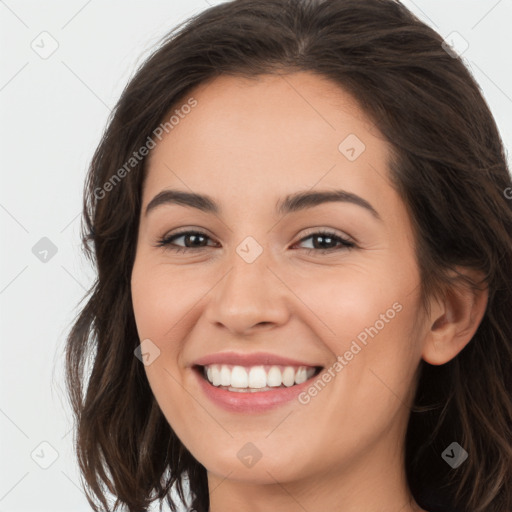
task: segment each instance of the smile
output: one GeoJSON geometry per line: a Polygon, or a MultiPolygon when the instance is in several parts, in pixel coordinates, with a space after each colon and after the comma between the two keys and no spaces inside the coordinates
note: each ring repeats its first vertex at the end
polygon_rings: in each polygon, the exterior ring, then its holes
{"type": "Polygon", "coordinates": [[[321,367],[292,366],[270,365],[258,365],[247,367],[238,365],[220,364],[210,364],[202,367],[203,376],[214,386],[233,392],[255,392],[270,391],[276,388],[286,388],[301,384],[314,376],[320,371],[321,367]]]}
{"type": "Polygon", "coordinates": [[[324,369],[320,366],[262,365],[247,366],[217,363],[203,365],[194,365],[192,368],[203,396],[217,406],[231,413],[260,414],[282,405],[296,401],[298,395],[310,386],[318,374],[324,369]]]}

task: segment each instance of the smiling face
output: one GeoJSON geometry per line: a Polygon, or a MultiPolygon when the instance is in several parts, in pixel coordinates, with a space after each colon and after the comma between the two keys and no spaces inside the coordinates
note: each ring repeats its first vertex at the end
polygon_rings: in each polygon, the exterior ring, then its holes
{"type": "Polygon", "coordinates": [[[366,465],[367,478],[399,459],[412,397],[426,329],[420,301],[420,278],[414,250],[414,237],[405,205],[389,182],[389,146],[348,94],[325,79],[304,72],[283,76],[267,76],[252,80],[223,76],[191,92],[198,104],[153,149],[144,188],[137,250],[132,276],[133,306],[140,340],[150,339],[161,354],[145,368],[151,388],[168,422],[189,451],[212,474],[255,483],[288,482],[366,465]],[[258,393],[234,392],[218,386],[219,382],[245,388],[244,378],[255,388],[265,385],[258,393]],[[295,194],[331,193],[297,201],[295,194]],[[294,379],[312,378],[298,386],[290,386],[294,379]],[[208,367],[215,386],[204,379],[208,367]],[[203,200],[184,195],[191,193],[208,197],[203,200]],[[317,367],[323,367],[319,375],[310,376],[317,367]],[[285,387],[277,387],[285,372],[285,387]]]}

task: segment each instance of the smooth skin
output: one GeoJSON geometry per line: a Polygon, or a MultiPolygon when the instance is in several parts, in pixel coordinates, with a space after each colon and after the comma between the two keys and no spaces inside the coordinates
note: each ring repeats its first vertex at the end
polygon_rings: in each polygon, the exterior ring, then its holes
{"type": "Polygon", "coordinates": [[[211,512],[325,512],[410,512],[420,510],[407,488],[404,466],[404,440],[421,358],[437,366],[451,360],[469,343],[485,311],[487,294],[466,289],[452,291],[433,301],[428,315],[420,303],[420,279],[410,218],[404,203],[389,182],[389,145],[349,95],[327,79],[305,72],[261,76],[254,80],[224,75],[190,92],[198,103],[151,151],[143,193],[137,250],[132,276],[133,306],[140,340],[149,339],[160,349],[160,355],[146,370],[148,381],[166,419],[189,451],[207,469],[211,512]],[[396,302],[403,308],[306,406],[295,400],[263,413],[228,412],[209,400],[201,390],[191,366],[198,357],[224,351],[244,353],[267,352],[330,368],[364,329],[370,327],[396,302]],[[357,203],[328,202],[284,215],[276,213],[276,203],[290,193],[340,189],[356,194],[372,205],[379,218],[357,203]],[[166,188],[209,195],[221,208],[217,215],[177,203],[162,203],[145,214],[148,203],[166,188]],[[263,251],[251,264],[238,255],[236,248],[250,235],[263,251]],[[366,146],[353,162],[338,147],[352,133],[366,146]],[[261,460],[247,468],[236,455],[250,441],[261,453],[261,460]],[[206,238],[180,237],[167,246],[158,246],[160,240],[186,228],[203,232],[206,238]],[[326,230],[354,242],[352,247],[310,235],[326,230]]]}

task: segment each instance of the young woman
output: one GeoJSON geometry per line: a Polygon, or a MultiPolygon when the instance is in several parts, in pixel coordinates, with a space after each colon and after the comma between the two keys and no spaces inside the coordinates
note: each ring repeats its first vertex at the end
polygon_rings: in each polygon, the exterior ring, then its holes
{"type": "Polygon", "coordinates": [[[438,34],[393,0],[237,0],[210,8],[176,29],[141,67],[123,92],[92,162],[84,199],[84,245],[97,264],[98,278],[68,339],[67,370],[69,391],[77,421],[76,449],[92,507],[108,509],[109,494],[132,512],[144,511],[153,500],[166,498],[173,511],[191,494],[191,509],[198,511],[495,512],[512,511],[512,184],[497,126],[471,74],[438,34]]]}

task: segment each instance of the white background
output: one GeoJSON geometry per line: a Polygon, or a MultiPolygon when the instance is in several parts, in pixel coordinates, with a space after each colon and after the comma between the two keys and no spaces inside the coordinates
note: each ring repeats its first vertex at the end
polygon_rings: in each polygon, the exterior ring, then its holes
{"type": "MultiPolygon", "coordinates": [[[[0,224],[2,241],[0,268],[1,347],[0,368],[0,512],[21,511],[90,511],[82,490],[72,447],[72,420],[65,396],[62,371],[65,336],[77,311],[75,307],[92,280],[92,271],[80,253],[79,226],[84,176],[109,114],[129,78],[163,35],[179,22],[217,2],[203,0],[131,1],[68,0],[38,1],[0,0],[1,54],[0,76],[1,156],[0,224]],[[58,49],[47,59],[41,58],[30,46],[46,30],[58,43],[58,49]],[[58,252],[46,262],[39,261],[31,249],[43,237],[49,237],[58,252]],[[58,455],[54,463],[45,470],[34,461],[50,463],[53,449],[58,455]]],[[[512,145],[512,73],[511,69],[512,37],[512,2],[508,0],[416,0],[403,3],[444,37],[456,30],[470,44],[463,56],[480,85],[496,119],[508,152],[512,145]]]]}

